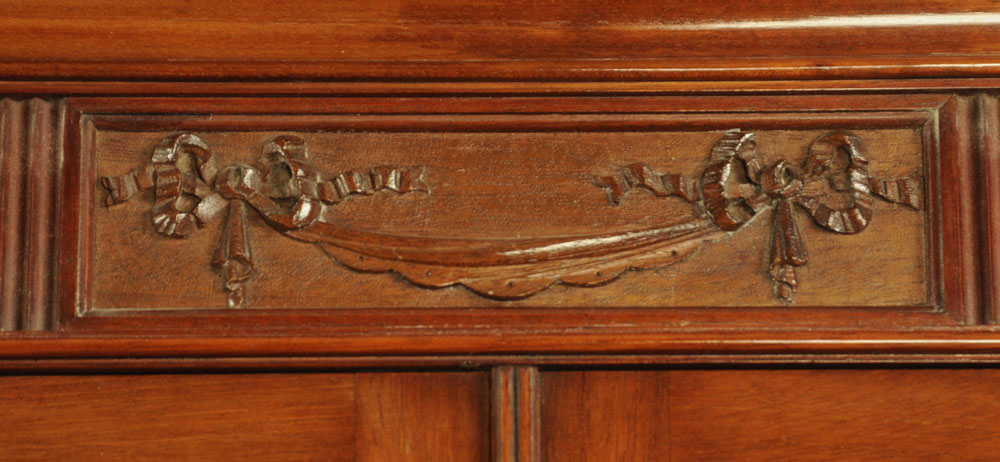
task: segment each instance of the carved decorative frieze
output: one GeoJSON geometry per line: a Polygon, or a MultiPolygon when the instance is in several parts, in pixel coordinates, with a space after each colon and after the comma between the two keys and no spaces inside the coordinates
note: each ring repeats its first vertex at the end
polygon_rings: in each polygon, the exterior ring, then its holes
{"type": "Polygon", "coordinates": [[[110,206],[126,201],[145,189],[154,189],[152,223],[157,232],[169,237],[185,238],[216,217],[227,206],[229,219],[212,263],[220,272],[230,308],[245,306],[247,295],[246,285],[256,272],[247,229],[247,205],[258,212],[271,226],[289,237],[319,245],[327,254],[349,268],[370,272],[395,271],[418,286],[435,288],[460,285],[488,298],[515,299],[529,296],[557,283],[579,286],[595,286],[611,281],[630,268],[660,267],[684,259],[705,240],[723,234],[707,219],[693,219],[637,231],[596,233],[583,235],[503,239],[445,238],[385,234],[377,231],[359,230],[326,220],[325,210],[353,194],[371,194],[384,188],[401,193],[413,191],[430,192],[421,179],[422,167],[405,168],[377,167],[367,173],[349,172],[333,177],[324,176],[308,158],[305,142],[297,137],[281,136],[265,146],[256,166],[236,164],[217,171],[214,153],[202,139],[192,134],[181,134],[164,139],[155,150],[150,163],[118,177],[104,177],[99,181],[110,193],[105,202],[110,206]]]}
{"type": "Polygon", "coordinates": [[[576,286],[597,286],[611,281],[629,269],[662,267],[685,259],[705,243],[731,234],[765,209],[773,211],[770,253],[766,267],[778,297],[789,302],[798,284],[796,269],[806,264],[808,257],[792,211],[795,204],[804,209],[822,228],[848,235],[860,232],[872,221],[874,197],[918,209],[922,193],[919,178],[887,179],[871,177],[859,138],[849,133],[831,133],[814,141],[802,166],[782,161],[766,166],[758,154],[755,134],[731,129],[716,143],[700,179],[656,172],[642,163],[629,165],[616,174],[597,178],[595,183],[606,189],[610,203],[619,205],[632,188],[646,189],[661,197],[674,196],[694,205],[694,216],[672,218],[668,224],[636,230],[601,232],[580,235],[495,238],[462,238],[395,234],[344,226],[325,212],[353,194],[369,195],[385,188],[400,193],[415,191],[430,192],[422,179],[423,167],[396,168],[381,166],[364,173],[352,171],[333,176],[324,175],[309,158],[304,139],[282,135],[266,145],[254,166],[235,164],[219,170],[213,150],[194,133],[167,137],[156,147],[150,163],[118,177],[101,177],[101,184],[109,191],[108,206],[124,202],[146,189],[153,189],[152,224],[157,232],[173,238],[187,237],[228,209],[224,232],[211,264],[220,272],[230,308],[246,306],[248,283],[256,272],[248,226],[248,210],[254,210],[275,229],[289,237],[318,245],[331,257],[349,268],[369,272],[396,272],[418,286],[433,288],[461,285],[485,297],[505,300],[525,298],[558,283],[576,286]]]}

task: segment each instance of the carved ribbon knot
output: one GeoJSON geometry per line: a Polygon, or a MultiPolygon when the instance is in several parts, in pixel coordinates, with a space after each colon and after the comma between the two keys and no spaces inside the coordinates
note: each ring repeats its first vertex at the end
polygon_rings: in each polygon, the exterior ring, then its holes
{"type": "Polygon", "coordinates": [[[289,231],[308,227],[319,220],[326,205],[333,205],[354,194],[370,195],[384,189],[402,193],[428,190],[422,179],[423,167],[396,168],[385,166],[376,167],[365,173],[350,171],[326,179],[309,159],[305,141],[295,136],[280,136],[265,145],[260,156],[253,166],[237,163],[218,171],[214,153],[201,138],[192,134],[180,134],[163,139],[157,146],[148,164],[116,177],[101,177],[101,183],[110,193],[106,200],[108,206],[125,202],[143,190],[154,188],[152,221],[156,231],[168,237],[185,238],[212,220],[228,207],[228,217],[219,246],[211,264],[220,271],[229,308],[244,307],[246,300],[246,284],[256,273],[249,238],[247,219],[247,203],[278,231],[289,231]]]}
{"type": "Polygon", "coordinates": [[[716,143],[700,182],[700,198],[696,182],[674,174],[660,174],[641,164],[631,164],[615,175],[596,178],[596,183],[607,190],[610,203],[618,205],[633,187],[648,189],[658,196],[678,196],[689,202],[701,202],[706,213],[718,227],[726,231],[735,231],[765,208],[773,208],[771,249],[768,264],[768,272],[775,285],[776,296],[790,302],[798,284],[795,268],[808,263],[808,255],[793,215],[793,204],[799,205],[823,228],[840,234],[853,234],[863,231],[872,221],[874,196],[915,209],[920,209],[920,181],[916,174],[908,178],[884,179],[871,177],[859,137],[849,133],[836,132],[825,135],[813,142],[802,167],[782,160],[768,167],[759,160],[756,135],[735,129],[729,131],[716,143]]]}

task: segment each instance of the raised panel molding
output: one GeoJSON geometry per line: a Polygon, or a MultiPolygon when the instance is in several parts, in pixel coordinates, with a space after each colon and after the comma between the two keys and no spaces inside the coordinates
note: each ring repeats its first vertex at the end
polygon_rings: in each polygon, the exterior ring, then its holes
{"type": "Polygon", "coordinates": [[[980,315],[972,294],[978,279],[942,270],[957,259],[976,258],[958,250],[965,227],[949,205],[965,192],[939,179],[964,167],[955,155],[965,132],[952,128],[967,111],[966,99],[934,93],[886,97],[857,95],[660,97],[268,98],[71,98],[67,152],[69,177],[62,223],[79,223],[80,240],[61,240],[64,258],[76,254],[75,265],[60,267],[62,290],[61,314],[66,324],[82,329],[169,328],[176,322],[253,324],[254,329],[281,329],[306,315],[309,329],[487,325],[515,329],[543,318],[560,326],[587,324],[674,327],[699,325],[739,328],[812,327],[862,324],[884,328],[964,324],[980,315]],[[734,167],[751,175],[732,173],[728,189],[709,171],[734,167]],[[186,167],[155,161],[172,151],[192,160],[186,167]],[[739,157],[731,138],[755,147],[739,157]],[[623,188],[650,190],[622,202],[623,188]],[[255,311],[252,317],[218,309],[228,306],[255,311]],[[274,161],[283,180],[266,179],[274,161]],[[151,262],[148,256],[163,251],[173,258],[151,262]],[[412,193],[370,195],[381,188],[412,193]],[[415,284],[377,273],[391,270],[415,284]],[[158,233],[188,236],[183,239],[160,239],[158,233]]]}
{"type": "Polygon", "coordinates": [[[835,329],[849,325],[887,331],[983,324],[994,319],[992,246],[991,197],[992,163],[994,97],[925,93],[904,94],[637,96],[506,96],[203,98],[74,97],[58,102],[5,100],[4,216],[21,224],[5,227],[4,321],[17,329],[59,326],[66,332],[210,332],[229,325],[251,332],[447,332],[564,330],[589,326],[603,332],[679,332],[691,329],[835,329]],[[279,171],[298,179],[308,198],[279,183],[252,183],[278,157],[279,171]],[[682,223],[705,223],[702,235],[647,239],[642,230],[669,230],[682,223]],[[170,152],[190,154],[193,164],[154,161],[170,152]],[[41,232],[20,243],[28,227],[60,230],[51,241],[41,232]],[[728,187],[711,171],[729,165],[728,187]],[[522,256],[524,261],[497,260],[498,254],[522,256]],[[740,155],[740,140],[755,148],[740,155]],[[302,212],[302,203],[324,216],[302,212]],[[473,243],[487,252],[467,251],[473,243]]]}

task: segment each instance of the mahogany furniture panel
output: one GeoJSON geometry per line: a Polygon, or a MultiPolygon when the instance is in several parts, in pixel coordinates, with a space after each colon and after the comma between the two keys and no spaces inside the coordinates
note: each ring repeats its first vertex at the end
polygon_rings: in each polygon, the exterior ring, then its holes
{"type": "Polygon", "coordinates": [[[293,375],[239,375],[37,376],[3,377],[0,386],[5,417],[2,425],[4,459],[22,461],[71,460],[230,460],[234,458],[264,460],[352,460],[354,455],[355,406],[354,385],[351,375],[293,375]]]}
{"type": "Polygon", "coordinates": [[[909,0],[824,2],[793,0],[670,2],[419,0],[266,2],[62,0],[0,2],[0,341],[0,459],[489,460],[507,462],[550,460],[995,460],[1000,318],[1000,4],[987,0],[909,0]]]}
{"type": "Polygon", "coordinates": [[[396,372],[373,372],[355,374],[357,425],[355,437],[355,461],[435,460],[456,462],[488,460],[490,448],[490,417],[489,400],[490,384],[486,373],[396,372]]]}
{"type": "Polygon", "coordinates": [[[484,461],[489,450],[487,383],[484,373],[406,373],[173,375],[23,376],[0,377],[0,407],[4,412],[0,432],[3,436],[3,460],[16,461],[167,460],[368,461],[425,460],[460,461],[484,461]]]}
{"type": "Polygon", "coordinates": [[[541,380],[541,431],[545,461],[602,461],[613,459],[643,461],[670,460],[672,444],[670,422],[671,413],[669,373],[641,372],[630,371],[582,372],[543,372],[541,380]],[[580,441],[599,441],[601,444],[579,444],[580,441]]]}
{"type": "Polygon", "coordinates": [[[192,318],[202,325],[239,323],[264,329],[367,329],[484,325],[513,330],[533,329],[541,323],[569,328],[585,325],[671,327],[791,327],[857,325],[895,329],[907,326],[978,323],[976,253],[963,236],[975,231],[974,212],[951,206],[971,199],[971,188],[941,178],[968,174],[974,99],[945,94],[863,96],[460,98],[72,98],[64,103],[67,182],[60,196],[62,232],[55,241],[64,263],[58,268],[60,323],[70,329],[190,330],[192,318]]]}
{"type": "Polygon", "coordinates": [[[1000,395],[995,385],[1000,373],[996,370],[932,369],[887,370],[883,369],[829,370],[716,370],[543,372],[541,382],[543,452],[545,461],[666,460],[691,461],[822,461],[845,460],[887,461],[985,461],[995,459],[1000,436],[995,424],[1000,417],[1000,395]]]}

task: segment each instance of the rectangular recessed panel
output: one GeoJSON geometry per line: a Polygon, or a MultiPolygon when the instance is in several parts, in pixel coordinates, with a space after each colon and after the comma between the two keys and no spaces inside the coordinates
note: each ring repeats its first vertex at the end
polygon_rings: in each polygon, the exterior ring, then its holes
{"type": "MultiPolygon", "coordinates": [[[[191,131],[209,148],[216,170],[239,164],[253,167],[274,208],[271,219],[258,212],[268,205],[246,206],[246,234],[239,237],[249,249],[254,271],[234,255],[228,268],[213,260],[235,230],[226,219],[235,209],[218,196],[220,175],[203,180],[193,169],[186,177],[192,192],[172,195],[151,188],[118,205],[105,207],[108,193],[102,190],[94,198],[95,247],[92,308],[226,308],[225,282],[238,285],[246,308],[385,308],[525,306],[663,307],[668,306],[907,306],[929,304],[927,211],[923,206],[924,156],[920,129],[850,130],[854,146],[824,130],[745,130],[737,136],[720,129],[692,132],[658,131],[470,133],[466,132],[241,132],[191,131]],[[274,138],[295,135],[306,145],[310,163],[300,173],[313,176],[301,198],[291,196],[287,170],[265,176],[258,157],[274,138]],[[757,145],[749,174],[746,161],[724,151],[740,136],[757,145]],[[395,192],[378,181],[421,182],[411,191],[395,192]],[[203,221],[195,207],[218,201],[218,214],[203,221]],[[306,212],[297,230],[279,222],[306,212]],[[777,222],[773,210],[788,210],[788,219],[777,222]],[[711,188],[723,188],[723,197],[708,198],[711,188]],[[889,189],[884,198],[869,191],[874,187],[889,189]],[[388,165],[383,179],[371,169],[388,165]],[[296,200],[314,208],[311,212],[295,205],[296,200]],[[284,180],[284,192],[272,187],[284,180]]],[[[95,145],[97,176],[111,178],[148,163],[158,143],[171,133],[99,130],[95,145]]]]}
{"type": "Polygon", "coordinates": [[[636,329],[694,325],[751,327],[865,325],[882,328],[965,322],[973,316],[974,273],[945,271],[973,261],[962,234],[972,232],[967,210],[957,206],[970,195],[967,185],[941,179],[965,173],[970,140],[962,128],[973,110],[970,101],[945,95],[817,97],[772,96],[488,98],[334,98],[82,99],[69,101],[66,177],[61,215],[66,233],[56,237],[60,251],[59,301],[63,318],[88,317],[81,325],[170,329],[187,316],[204,319],[203,327],[231,321],[267,330],[269,326],[335,328],[522,326],[630,325],[636,329]]]}

